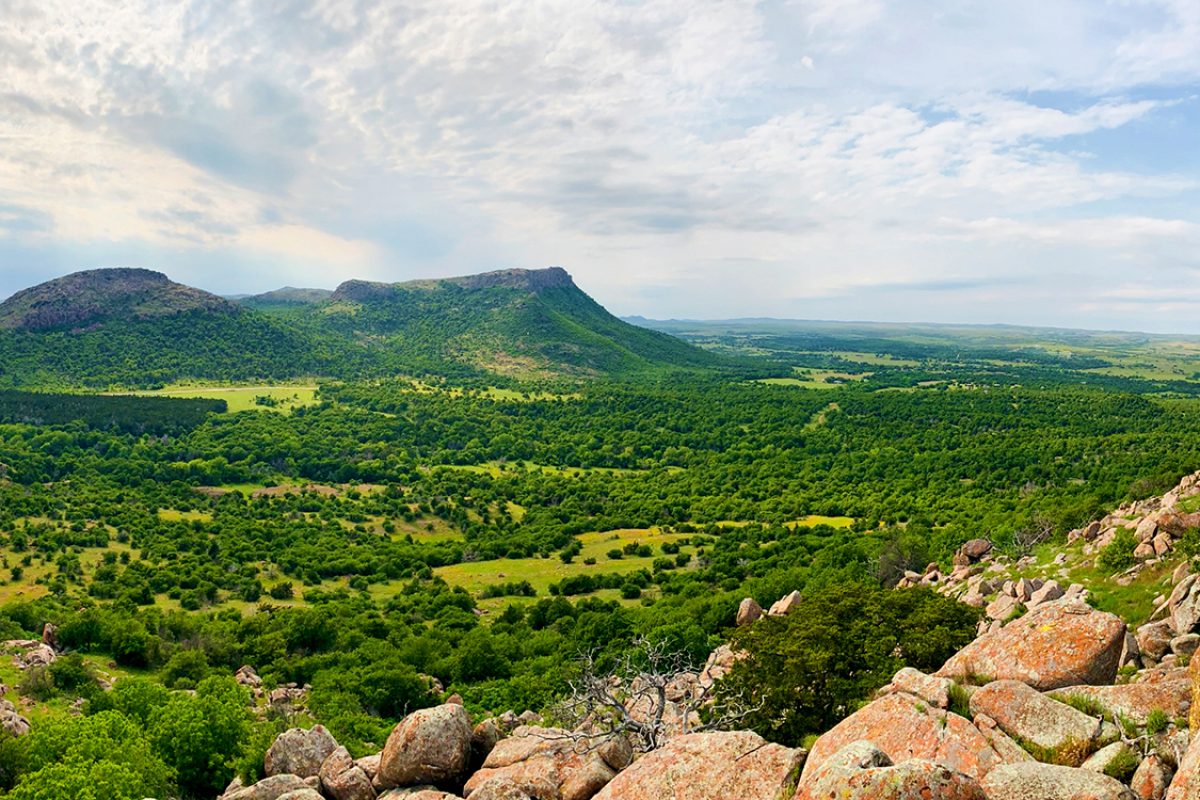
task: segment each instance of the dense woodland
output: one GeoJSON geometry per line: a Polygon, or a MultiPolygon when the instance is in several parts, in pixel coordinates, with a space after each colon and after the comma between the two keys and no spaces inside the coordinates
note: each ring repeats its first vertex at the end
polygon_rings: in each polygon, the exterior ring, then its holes
{"type": "Polygon", "coordinates": [[[765,668],[738,671],[730,689],[798,709],[785,726],[767,715],[749,720],[764,736],[794,744],[829,726],[907,663],[929,669],[974,636],[975,611],[924,590],[890,590],[901,570],[948,558],[964,540],[984,534],[1014,553],[1019,532],[1048,524],[1060,535],[1126,499],[1160,492],[1200,464],[1200,402],[1152,382],[1082,386],[1071,371],[1045,363],[1046,381],[966,380],[917,386],[933,368],[924,363],[821,390],[685,372],[632,382],[544,383],[501,392],[473,379],[326,382],[316,404],[287,414],[266,410],[227,414],[220,403],[131,397],[0,394],[0,640],[33,637],[53,621],[66,654],[49,669],[3,675],[47,710],[29,738],[0,741],[0,784],[30,798],[78,779],[59,765],[84,763],[89,780],[112,783],[114,797],[169,796],[212,797],[237,770],[252,778],[273,733],[296,717],[254,717],[231,675],[248,663],[272,686],[289,682],[313,686],[300,718],[323,722],[357,754],[378,748],[398,717],[441,700],[435,681],[478,713],[553,709],[582,652],[610,658],[639,636],[666,642],[698,664],[730,634],[738,600],[751,595],[764,604],[799,588],[807,611],[745,635],[765,668]],[[497,560],[526,570],[469,591],[462,575],[497,560]],[[580,536],[620,530],[648,533],[585,552],[580,536]],[[846,674],[820,692],[794,695],[815,674],[846,674]],[[553,565],[570,568],[560,580],[530,581],[553,565]],[[72,719],[62,709],[84,697],[84,716],[72,719]],[[102,673],[119,677],[116,692],[100,691],[102,673]],[[887,643],[905,636],[904,658],[887,643]]]}

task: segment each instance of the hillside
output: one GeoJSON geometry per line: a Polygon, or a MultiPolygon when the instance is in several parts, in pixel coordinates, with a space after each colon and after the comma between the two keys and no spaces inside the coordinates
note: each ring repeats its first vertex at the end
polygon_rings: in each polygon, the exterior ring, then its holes
{"type": "Polygon", "coordinates": [[[0,305],[0,387],[113,386],[150,386],[186,379],[239,380],[286,377],[319,371],[327,365],[305,333],[204,291],[170,281],[161,273],[139,269],[100,269],[71,274],[19,292],[0,305]]]}
{"type": "Polygon", "coordinates": [[[19,292],[0,304],[0,329],[27,331],[75,330],[111,323],[166,317],[193,312],[233,314],[238,310],[229,301],[195,288],[172,282],[162,273],[142,269],[112,268],[79,272],[46,282],[19,292]]]}
{"type": "Polygon", "coordinates": [[[619,375],[666,368],[718,366],[720,359],[668,335],[630,325],[612,315],[576,286],[566,271],[556,267],[540,270],[507,270],[449,279],[391,284],[350,281],[339,286],[327,305],[317,310],[328,325],[362,343],[416,360],[439,358],[498,373],[517,376],[576,375],[619,375]]]}
{"type": "Polygon", "coordinates": [[[183,380],[275,380],[316,375],[353,380],[399,374],[433,374],[471,377],[495,374],[522,377],[622,377],[664,370],[719,366],[723,360],[668,335],[632,326],[617,319],[579,289],[564,270],[509,270],[449,279],[392,284],[348,281],[334,291],[287,288],[233,301],[170,281],[165,275],[147,270],[113,269],[76,273],[21,291],[0,305],[0,387],[126,386],[143,387],[183,380]]]}

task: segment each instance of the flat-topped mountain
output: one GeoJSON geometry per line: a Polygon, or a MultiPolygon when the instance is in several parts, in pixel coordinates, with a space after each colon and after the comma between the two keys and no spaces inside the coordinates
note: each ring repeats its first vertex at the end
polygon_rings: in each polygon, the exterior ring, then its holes
{"type": "Polygon", "coordinates": [[[453,287],[468,290],[477,290],[499,288],[535,293],[549,289],[578,289],[568,273],[559,266],[536,270],[518,269],[509,269],[442,279],[428,279],[391,283],[350,280],[341,284],[331,298],[334,302],[341,301],[364,302],[388,297],[398,292],[443,289],[453,287]]]}
{"type": "Polygon", "coordinates": [[[391,283],[350,280],[333,290],[285,288],[259,295],[227,299],[173,282],[162,273],[138,269],[100,269],[65,276],[20,292],[0,306],[0,385],[145,385],[184,379],[234,380],[326,376],[349,379],[400,374],[501,374],[519,377],[614,377],[668,369],[717,367],[723,360],[672,336],[622,322],[585,294],[562,268],[512,269],[459,277],[391,283]]]}
{"type": "Polygon", "coordinates": [[[194,311],[226,313],[237,313],[237,306],[224,299],[198,289],[173,282],[165,274],[145,269],[113,268],[82,271],[49,281],[17,293],[0,305],[0,328],[33,331],[72,329],[96,325],[109,321],[164,317],[194,311]]]}

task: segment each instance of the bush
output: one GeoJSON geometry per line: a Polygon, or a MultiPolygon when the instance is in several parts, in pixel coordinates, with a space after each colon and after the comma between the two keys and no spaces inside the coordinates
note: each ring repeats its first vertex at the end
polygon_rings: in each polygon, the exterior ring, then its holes
{"type": "Polygon", "coordinates": [[[1136,561],[1134,554],[1137,544],[1134,534],[1127,528],[1119,528],[1110,544],[1102,550],[1096,560],[1096,564],[1098,568],[1111,573],[1123,571],[1133,566],[1136,561]]]}
{"type": "Polygon", "coordinates": [[[233,777],[233,763],[241,753],[250,732],[252,718],[247,705],[248,699],[244,689],[229,677],[212,677],[201,681],[194,696],[176,694],[149,719],[150,737],[155,749],[176,772],[179,786],[186,794],[198,796],[214,796],[220,793],[233,777]]]}
{"type": "Polygon", "coordinates": [[[163,669],[162,681],[166,686],[174,688],[193,688],[209,673],[209,666],[207,658],[203,651],[194,649],[177,651],[168,661],[163,669]]]}
{"type": "Polygon", "coordinates": [[[843,584],[812,592],[802,602],[802,607],[786,617],[768,617],[735,633],[732,646],[747,653],[717,686],[718,700],[747,702],[760,708],[745,718],[750,727],[768,739],[793,746],[800,743],[806,735],[826,731],[888,681],[903,665],[931,671],[974,638],[978,611],[927,589],[893,590],[865,584],[843,584]]]}
{"type": "Polygon", "coordinates": [[[43,702],[52,698],[58,693],[53,677],[47,667],[39,666],[34,666],[27,669],[18,686],[18,692],[23,696],[43,702]]]}

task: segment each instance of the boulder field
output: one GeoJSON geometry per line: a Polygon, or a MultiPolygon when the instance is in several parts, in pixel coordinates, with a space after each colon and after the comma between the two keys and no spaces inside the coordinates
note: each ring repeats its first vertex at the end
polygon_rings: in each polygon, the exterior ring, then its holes
{"type": "MultiPolygon", "coordinates": [[[[465,707],[453,702],[412,713],[395,727],[381,752],[355,760],[323,726],[282,732],[265,754],[265,778],[252,786],[230,785],[223,800],[727,800],[1200,800],[1200,737],[1189,738],[1188,715],[1194,715],[1200,684],[1200,658],[1184,669],[1176,663],[1116,673],[1117,658],[1126,642],[1125,623],[1068,595],[1042,604],[997,630],[987,631],[931,675],[905,667],[869,702],[813,742],[809,750],[772,745],[750,731],[677,734],[651,753],[635,753],[625,738],[535,725],[531,715],[484,719],[473,725],[465,707]]],[[[789,601],[776,611],[792,613],[789,601]]]]}
{"type": "MultiPolygon", "coordinates": [[[[1120,618],[1090,606],[1085,587],[1029,578],[994,581],[986,574],[1002,564],[987,540],[972,540],[961,547],[949,576],[930,566],[924,575],[907,574],[900,584],[934,586],[966,603],[988,609],[978,636],[933,674],[903,668],[872,699],[815,740],[808,749],[771,744],[750,731],[674,732],[657,749],[638,754],[624,737],[538,725],[536,714],[506,715],[474,722],[456,700],[412,713],[394,728],[381,752],[356,759],[321,726],[282,732],[265,755],[263,780],[251,786],[231,785],[221,800],[1075,800],[1200,800],[1200,656],[1200,580],[1194,559],[1172,569],[1149,622],[1132,632],[1120,618]]],[[[1187,524],[1174,504],[1200,494],[1200,472],[1163,497],[1130,505],[1071,535],[1093,553],[1121,527],[1135,528],[1146,559],[1174,551],[1187,524]]],[[[763,617],[803,613],[802,596],[793,591],[766,608],[749,597],[737,609],[736,626],[754,625],[763,617]]],[[[703,673],[674,676],[682,690],[719,682],[739,656],[725,644],[715,651],[703,673]]],[[[39,642],[18,643],[20,653],[37,651],[39,642]]]]}

